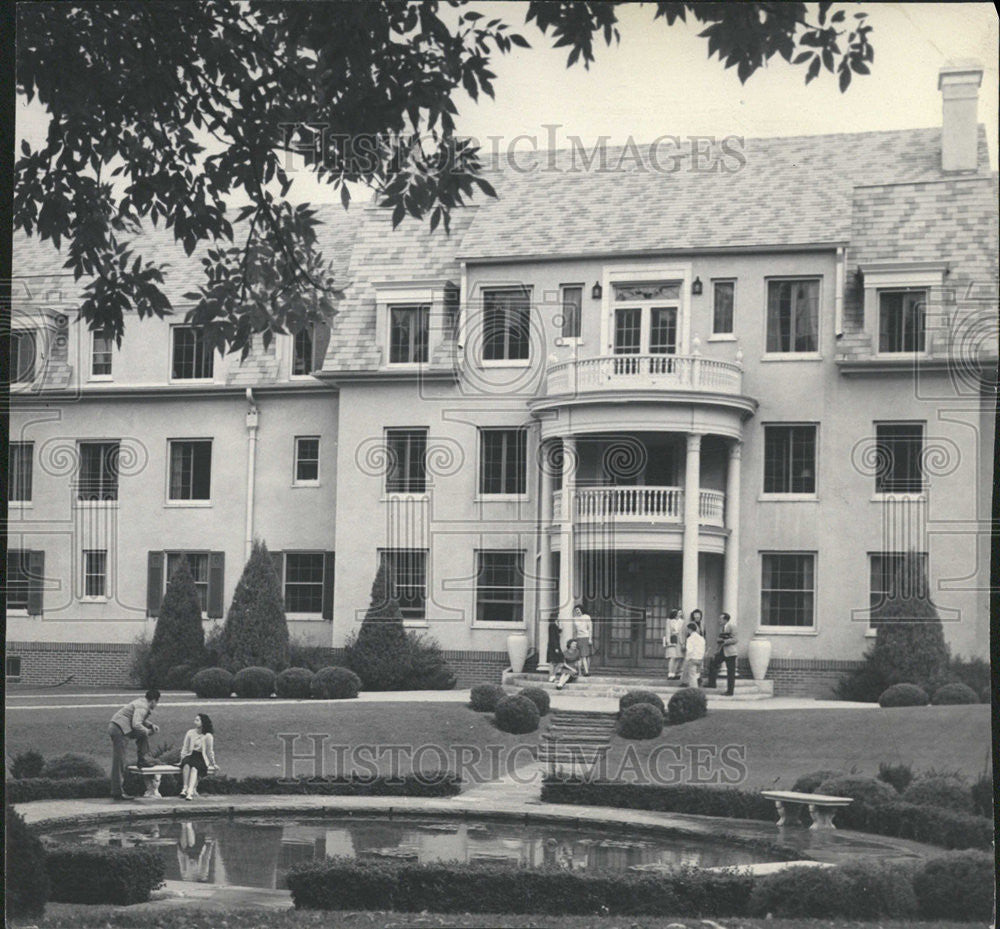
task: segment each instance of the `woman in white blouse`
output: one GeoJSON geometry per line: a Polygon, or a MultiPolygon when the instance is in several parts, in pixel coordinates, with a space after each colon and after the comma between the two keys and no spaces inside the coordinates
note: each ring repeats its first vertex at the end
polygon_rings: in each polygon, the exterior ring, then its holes
{"type": "Polygon", "coordinates": [[[182,789],[180,796],[189,801],[198,795],[196,789],[199,776],[204,777],[211,771],[217,771],[217,766],[214,754],[214,730],[211,720],[207,714],[201,713],[195,716],[195,727],[186,732],[181,753],[182,789]]]}

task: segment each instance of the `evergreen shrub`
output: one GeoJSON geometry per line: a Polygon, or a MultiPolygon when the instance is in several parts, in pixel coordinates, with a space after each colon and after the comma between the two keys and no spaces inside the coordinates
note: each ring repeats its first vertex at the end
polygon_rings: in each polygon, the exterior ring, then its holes
{"type": "Polygon", "coordinates": [[[924,706],[928,704],[929,698],[925,690],[917,685],[909,683],[897,683],[886,689],[878,698],[879,705],[884,708],[890,708],[924,706]]]}
{"type": "Polygon", "coordinates": [[[654,706],[662,715],[666,715],[666,708],[661,698],[654,692],[646,690],[637,689],[629,691],[620,697],[619,702],[619,717],[623,714],[625,710],[634,705],[639,704],[648,704],[654,706]]]}
{"type": "Polygon", "coordinates": [[[473,685],[470,691],[470,707],[477,712],[494,712],[498,702],[507,695],[502,686],[490,683],[473,685]]]}
{"type": "Polygon", "coordinates": [[[495,722],[498,728],[505,732],[517,734],[522,734],[535,731],[538,727],[540,720],[540,715],[536,704],[528,698],[520,695],[504,696],[496,705],[495,714],[495,722]]]}
{"type": "Polygon", "coordinates": [[[42,916],[49,896],[49,882],[45,864],[45,850],[40,840],[32,829],[26,825],[22,816],[12,808],[9,787],[5,792],[4,812],[6,869],[5,874],[5,909],[8,917],[33,918],[42,916]]]}
{"type": "Polygon", "coordinates": [[[346,668],[334,666],[330,666],[317,671],[310,682],[310,696],[316,699],[352,699],[357,697],[362,685],[360,678],[352,671],[346,668]]]}
{"type": "Polygon", "coordinates": [[[263,698],[268,697],[275,692],[275,674],[273,670],[263,667],[248,667],[240,670],[233,677],[233,689],[239,697],[250,698],[263,698]]]}
{"type": "Polygon", "coordinates": [[[685,687],[675,692],[670,698],[667,705],[667,714],[670,725],[682,724],[706,716],[707,712],[707,698],[703,691],[696,687],[685,687]]]}
{"type": "Polygon", "coordinates": [[[250,667],[265,667],[277,672],[288,666],[289,638],[282,591],[272,558],[264,542],[259,541],[254,543],[250,557],[237,584],[226,618],[220,642],[221,650],[220,664],[233,672],[250,667]]]}
{"type": "Polygon", "coordinates": [[[207,698],[213,698],[228,697],[233,691],[233,675],[226,669],[220,667],[204,668],[192,676],[192,688],[198,697],[207,698]]]}
{"type": "Polygon", "coordinates": [[[307,667],[290,667],[279,673],[276,678],[275,685],[277,696],[282,698],[301,699],[309,698],[311,694],[311,683],[315,673],[307,667]]]}
{"type": "Polygon", "coordinates": [[[181,557],[167,584],[165,593],[160,605],[159,612],[149,652],[149,665],[153,680],[152,686],[166,687],[169,669],[179,665],[199,666],[204,656],[204,635],[201,602],[186,557],[181,557]]]}
{"type": "Polygon", "coordinates": [[[638,703],[626,708],[621,714],[617,724],[617,731],[623,738],[642,740],[657,738],[662,732],[664,719],[662,712],[653,705],[646,703],[638,703]]]}
{"type": "Polygon", "coordinates": [[[932,705],[949,705],[976,704],[980,702],[979,696],[972,688],[962,683],[950,683],[939,688],[934,694],[931,701],[932,705]]]}

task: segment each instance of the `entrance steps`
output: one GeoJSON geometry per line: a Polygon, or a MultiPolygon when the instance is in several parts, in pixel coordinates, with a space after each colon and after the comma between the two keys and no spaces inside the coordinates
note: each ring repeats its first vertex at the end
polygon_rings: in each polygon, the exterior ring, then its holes
{"type": "MultiPolygon", "coordinates": [[[[680,681],[666,681],[665,676],[654,676],[647,674],[625,674],[602,671],[595,671],[588,677],[581,677],[558,691],[554,682],[549,682],[547,672],[525,672],[517,673],[507,670],[503,674],[501,683],[505,686],[527,687],[532,686],[539,687],[552,694],[559,693],[585,698],[618,698],[630,690],[649,690],[661,697],[665,704],[680,687],[680,681]]],[[[725,696],[726,685],[724,676],[719,679],[717,689],[704,689],[709,705],[727,703],[767,700],[773,697],[773,681],[756,681],[744,677],[736,678],[734,695],[730,697],[725,696]]]]}

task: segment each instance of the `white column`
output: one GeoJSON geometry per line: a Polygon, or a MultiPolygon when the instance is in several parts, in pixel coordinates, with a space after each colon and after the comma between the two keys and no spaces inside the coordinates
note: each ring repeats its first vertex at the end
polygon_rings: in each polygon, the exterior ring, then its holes
{"type": "Polygon", "coordinates": [[[565,630],[569,629],[572,614],[575,582],[574,499],[577,460],[575,438],[567,437],[563,439],[560,539],[560,561],[558,614],[564,629],[561,645],[565,645],[566,637],[565,630]]]}
{"type": "Polygon", "coordinates": [[[249,560],[252,551],[254,538],[255,463],[258,426],[258,408],[251,388],[247,388],[246,393],[248,408],[246,413],[247,445],[246,509],[245,544],[245,560],[249,560]]]}
{"type": "Polygon", "coordinates": [[[698,574],[700,472],[701,434],[689,433],[687,437],[687,447],[684,492],[684,525],[682,559],[682,608],[686,618],[691,611],[699,607],[698,598],[699,579],[698,574]]]}
{"type": "Polygon", "coordinates": [[[550,529],[552,524],[553,506],[553,491],[552,456],[546,453],[546,443],[541,446],[539,456],[541,470],[540,483],[540,507],[539,550],[537,606],[537,632],[535,638],[538,650],[538,670],[549,670],[547,659],[549,631],[549,618],[552,608],[552,592],[549,588],[551,583],[551,544],[550,529]]]}
{"type": "Polygon", "coordinates": [[[730,445],[726,487],[725,510],[725,525],[729,531],[725,559],[723,597],[723,610],[738,621],[737,612],[740,557],[740,541],[739,537],[740,509],[741,453],[742,445],[739,440],[730,445]]]}

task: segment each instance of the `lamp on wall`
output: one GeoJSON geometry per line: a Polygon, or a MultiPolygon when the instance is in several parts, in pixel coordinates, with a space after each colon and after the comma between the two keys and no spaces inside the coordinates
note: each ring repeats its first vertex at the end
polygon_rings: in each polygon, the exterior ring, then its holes
{"type": "Polygon", "coordinates": [[[601,284],[598,280],[592,287],[591,295],[594,300],[601,300],[603,293],[603,289],[601,284]]]}
{"type": "Polygon", "coordinates": [[[692,283],[691,287],[691,291],[692,295],[701,295],[703,292],[703,285],[700,279],[700,277],[696,277],[692,283]]]}

